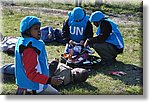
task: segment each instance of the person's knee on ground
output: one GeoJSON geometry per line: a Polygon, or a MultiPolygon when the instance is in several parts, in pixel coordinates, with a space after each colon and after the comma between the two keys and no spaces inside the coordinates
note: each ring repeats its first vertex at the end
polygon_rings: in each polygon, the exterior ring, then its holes
{"type": "Polygon", "coordinates": [[[112,45],[105,43],[101,43],[103,44],[93,44],[93,46],[92,46],[101,58],[101,64],[104,65],[110,65],[114,62],[116,62],[117,53],[115,49],[114,49],[112,45]]]}

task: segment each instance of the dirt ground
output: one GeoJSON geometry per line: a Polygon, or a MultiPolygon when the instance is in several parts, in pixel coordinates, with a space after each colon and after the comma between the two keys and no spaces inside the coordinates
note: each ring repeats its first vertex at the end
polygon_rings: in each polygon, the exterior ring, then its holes
{"type": "MultiPolygon", "coordinates": [[[[10,9],[12,10],[12,9],[19,12],[21,11],[29,13],[35,13],[35,12],[41,15],[51,15],[60,17],[65,16],[67,16],[68,10],[54,9],[49,8],[35,7],[31,7],[15,6],[6,5],[2,7],[10,9]]],[[[109,17],[113,20],[118,24],[124,24],[122,25],[127,24],[125,25],[132,24],[141,25],[141,22],[139,21],[133,21],[134,18],[138,18],[137,17],[136,15],[123,15],[125,14],[120,15],[114,14],[116,15],[109,14],[105,14],[107,18],[108,17],[109,17]]]]}

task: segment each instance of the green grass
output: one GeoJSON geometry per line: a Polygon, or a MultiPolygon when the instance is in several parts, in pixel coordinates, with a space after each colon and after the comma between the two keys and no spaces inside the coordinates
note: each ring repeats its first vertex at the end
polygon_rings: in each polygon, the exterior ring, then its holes
{"type": "MultiPolygon", "coordinates": [[[[100,10],[105,13],[108,13],[116,15],[117,13],[117,15],[119,14],[134,15],[132,14],[137,15],[141,15],[142,10],[143,12],[142,3],[138,2],[129,3],[123,2],[115,2],[112,4],[108,3],[98,4],[95,5],[94,3],[90,3],[90,2],[86,4],[84,3],[83,2],[81,6],[85,9],[85,11],[89,12],[87,13],[92,13],[93,11],[100,10]]],[[[31,3],[27,2],[16,2],[14,1],[15,4],[19,6],[22,5],[28,7],[44,7],[54,9],[72,10],[75,6],[75,4],[71,4],[66,2],[65,4],[65,2],[59,3],[50,1],[48,2],[31,2],[33,3],[29,2],[31,3]]],[[[4,5],[8,3],[10,2],[5,2],[3,3],[4,5]]]]}
{"type": "MultiPolygon", "coordinates": [[[[86,81],[86,82],[79,84],[70,84],[66,86],[57,88],[59,91],[64,93],[65,94],[79,94],[104,95],[136,95],[142,95],[143,93],[143,77],[142,46],[143,38],[142,31],[143,29],[141,24],[137,24],[137,20],[141,21],[142,23],[142,17],[138,14],[142,14],[142,12],[137,8],[141,8],[141,5],[140,7],[136,5],[129,9],[125,9],[130,7],[129,6],[111,5],[105,5],[105,4],[100,8],[110,13],[116,14],[121,11],[120,10],[125,13],[126,14],[133,13],[139,16],[134,17],[129,17],[128,21],[132,21],[133,23],[129,23],[125,24],[123,23],[119,23],[119,27],[123,35],[125,43],[125,47],[124,52],[123,54],[118,56],[117,59],[119,62],[114,64],[110,66],[99,68],[96,70],[92,70],[90,73],[89,77],[86,81]],[[123,71],[127,73],[126,75],[120,77],[116,76],[109,75],[108,72],[110,71],[123,71]],[[139,12],[141,13],[136,13],[139,12]]],[[[3,35],[6,36],[20,36],[19,29],[19,24],[22,18],[26,16],[27,15],[34,15],[40,18],[41,21],[43,26],[51,25],[53,28],[61,28],[63,21],[67,18],[63,16],[59,17],[50,15],[41,15],[35,12],[33,13],[19,12],[13,11],[15,10],[3,8],[2,12],[3,16],[2,20],[3,22],[2,27],[3,25],[3,35]]],[[[48,45],[46,45],[47,55],[48,53],[48,59],[50,60],[54,58],[59,58],[60,54],[62,54],[64,50],[65,46],[61,45],[57,43],[52,43],[48,45]],[[59,52],[55,51],[57,50],[61,51],[59,52]]],[[[15,94],[15,91],[17,87],[14,81],[7,80],[9,81],[4,82],[2,86],[3,86],[3,90],[2,94],[15,94]]],[[[9,56],[9,55],[2,52],[0,52],[0,53],[2,57],[2,62],[1,64],[3,65],[7,63],[13,63],[14,59],[13,56],[9,56]]],[[[64,7],[61,3],[60,6],[60,10],[64,7]]],[[[91,10],[94,10],[94,7],[91,6],[91,10]]],[[[69,5],[66,5],[71,7],[72,10],[73,6],[69,5]]],[[[94,31],[95,33],[96,29],[94,26],[94,31]]],[[[28,6],[30,5],[29,3],[28,6]]]]}

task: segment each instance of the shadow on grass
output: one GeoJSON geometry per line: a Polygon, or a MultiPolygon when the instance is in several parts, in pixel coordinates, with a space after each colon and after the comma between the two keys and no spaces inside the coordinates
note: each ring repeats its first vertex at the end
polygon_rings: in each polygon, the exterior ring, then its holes
{"type": "Polygon", "coordinates": [[[46,46],[60,46],[64,45],[65,47],[65,44],[60,43],[56,42],[52,42],[50,43],[45,43],[46,46]]]}
{"type": "MultiPolygon", "coordinates": [[[[110,66],[99,68],[91,71],[90,74],[92,76],[96,76],[98,74],[103,74],[111,77],[115,80],[120,80],[126,85],[138,85],[142,87],[143,87],[143,68],[130,64],[126,64],[122,62],[118,62],[116,63],[115,63],[110,66]],[[124,75],[120,76],[110,75],[109,72],[112,71],[121,71],[127,73],[124,75]]],[[[62,91],[59,92],[65,92],[61,94],[76,95],[80,95],[84,94],[85,96],[85,94],[89,95],[89,94],[93,95],[94,94],[98,94],[96,93],[98,89],[98,88],[94,86],[87,82],[82,82],[84,83],[77,83],[79,84],[73,83],[69,84],[65,86],[58,87],[57,89],[62,91]],[[84,89],[84,93],[83,91],[84,89]]],[[[13,84],[15,84],[15,80],[12,80],[12,77],[14,76],[4,76],[8,79],[5,79],[4,83],[13,84]]],[[[2,94],[11,94],[8,92],[4,93],[2,94]]]]}
{"type": "MultiPolygon", "coordinates": [[[[94,76],[98,74],[99,73],[109,76],[117,80],[117,79],[121,80],[124,84],[129,85],[138,85],[143,86],[143,68],[130,64],[125,64],[122,62],[117,62],[113,64],[110,66],[106,66],[99,68],[98,66],[97,69],[93,70],[89,73],[92,76],[94,76]],[[113,71],[121,71],[127,73],[124,75],[119,76],[113,75],[111,75],[108,73],[113,71]]],[[[2,79],[3,83],[12,82],[10,83],[15,83],[15,77],[12,75],[7,75],[7,74],[5,75],[4,73],[3,80],[2,79]]],[[[93,88],[97,88],[90,85],[87,83],[82,83],[84,84],[80,83],[83,85],[78,85],[78,87],[80,86],[84,88],[85,85],[86,87],[89,86],[89,90],[92,89],[93,91],[93,88]]],[[[69,88],[74,86],[73,84],[73,86],[67,85],[66,88],[71,89],[69,88]]]]}
{"type": "Polygon", "coordinates": [[[83,95],[81,94],[86,95],[91,95],[89,94],[93,95],[95,93],[91,93],[94,91],[92,90],[98,90],[98,88],[94,86],[93,86],[90,84],[86,82],[81,82],[83,83],[71,83],[65,86],[62,86],[57,89],[61,90],[65,90],[64,89],[68,91],[68,92],[72,92],[70,93],[66,93],[69,95],[83,95]],[[84,94],[83,92],[84,89],[84,94]],[[73,91],[70,91],[71,90],[73,91]]]}
{"type": "MultiPolygon", "coordinates": [[[[87,94],[87,95],[92,94],[94,93],[90,93],[94,91],[92,90],[98,90],[98,88],[93,86],[86,82],[82,82],[84,83],[77,83],[79,84],[73,83],[71,83],[65,86],[54,87],[59,90],[66,90],[70,93],[62,93],[62,95],[68,95],[66,94],[71,95],[82,95],[82,94],[86,95],[87,94]],[[88,92],[87,93],[83,93],[83,91],[84,89],[84,92],[88,92]],[[76,90],[77,89],[79,90],[76,90]],[[70,91],[71,90],[73,91],[70,91]]],[[[9,76],[11,75],[7,76],[4,77],[6,77],[3,81],[3,83],[8,84],[15,84],[15,79],[11,77],[15,77],[13,76],[9,76]]],[[[0,93],[3,95],[7,95],[12,94],[10,95],[15,95],[16,89],[17,88],[12,88],[14,89],[10,89],[14,91],[12,92],[9,91],[5,92],[0,93]]],[[[59,91],[62,92],[64,91],[59,91]]]]}
{"type": "Polygon", "coordinates": [[[110,66],[105,66],[101,68],[98,68],[95,72],[95,70],[90,73],[90,74],[94,76],[95,75],[99,73],[101,73],[108,76],[112,77],[114,79],[118,80],[118,79],[122,81],[124,84],[129,85],[138,85],[143,86],[143,68],[130,64],[126,64],[122,62],[117,62],[115,63],[110,66]],[[127,73],[124,75],[119,76],[115,75],[112,75],[109,73],[113,71],[113,72],[117,71],[121,71],[127,73]]]}

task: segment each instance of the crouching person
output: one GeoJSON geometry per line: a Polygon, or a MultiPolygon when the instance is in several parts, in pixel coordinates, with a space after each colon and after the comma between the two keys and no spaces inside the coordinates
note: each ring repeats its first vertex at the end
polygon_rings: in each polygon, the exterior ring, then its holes
{"type": "Polygon", "coordinates": [[[54,76],[53,77],[49,77],[49,70],[47,62],[48,61],[44,42],[39,38],[41,37],[40,32],[41,23],[37,17],[33,16],[25,16],[27,17],[23,18],[20,24],[20,28],[21,36],[18,40],[15,50],[15,73],[16,83],[18,86],[17,95],[35,94],[48,95],[48,94],[57,95],[61,93],[51,86],[51,84],[54,85],[58,85],[62,84],[62,80],[58,77],[54,76]]]}
{"type": "Polygon", "coordinates": [[[68,18],[64,24],[62,30],[62,35],[64,39],[65,39],[67,43],[66,45],[65,52],[63,53],[68,54],[73,52],[73,56],[75,55],[79,55],[81,48],[74,48],[76,44],[77,43],[82,46],[83,46],[84,43],[87,38],[92,38],[93,36],[93,29],[92,25],[89,20],[89,16],[86,13],[83,8],[79,7],[75,7],[71,12],[68,12],[68,18]]]}
{"type": "Polygon", "coordinates": [[[98,53],[101,58],[101,62],[100,64],[101,66],[105,66],[106,64],[106,66],[110,65],[116,61],[116,59],[117,55],[123,52],[124,47],[124,43],[120,30],[119,30],[117,25],[111,20],[107,18],[106,19],[103,13],[99,11],[95,11],[90,17],[89,19],[91,23],[92,21],[94,25],[98,28],[96,34],[98,35],[95,37],[87,39],[85,43],[84,42],[84,46],[89,45],[94,48],[97,53],[98,53]]]}

